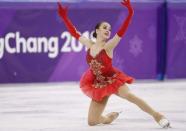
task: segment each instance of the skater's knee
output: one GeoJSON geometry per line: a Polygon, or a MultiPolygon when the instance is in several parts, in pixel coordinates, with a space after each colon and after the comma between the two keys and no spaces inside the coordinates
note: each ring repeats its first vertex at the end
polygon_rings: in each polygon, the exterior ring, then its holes
{"type": "Polygon", "coordinates": [[[99,124],[99,122],[98,118],[89,117],[88,120],[88,125],[90,126],[94,126],[98,124],[99,124]]]}
{"type": "Polygon", "coordinates": [[[90,120],[88,120],[88,125],[90,126],[94,126],[98,124],[100,124],[96,121],[90,120]]]}
{"type": "Polygon", "coordinates": [[[110,118],[104,116],[100,116],[99,119],[88,119],[88,125],[90,126],[94,126],[100,124],[100,123],[105,124],[109,124],[111,120],[110,118]]]}

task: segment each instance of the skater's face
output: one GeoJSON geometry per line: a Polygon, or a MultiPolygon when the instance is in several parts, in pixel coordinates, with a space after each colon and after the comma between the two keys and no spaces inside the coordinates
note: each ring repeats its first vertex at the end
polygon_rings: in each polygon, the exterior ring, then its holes
{"type": "Polygon", "coordinates": [[[109,39],[111,34],[111,25],[110,24],[106,22],[102,22],[99,28],[97,29],[96,30],[97,36],[100,37],[105,40],[109,39]]]}

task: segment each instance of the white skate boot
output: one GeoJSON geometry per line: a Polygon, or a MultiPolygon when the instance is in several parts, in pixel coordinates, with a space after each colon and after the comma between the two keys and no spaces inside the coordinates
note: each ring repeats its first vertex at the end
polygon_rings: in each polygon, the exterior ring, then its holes
{"type": "Polygon", "coordinates": [[[163,117],[164,118],[160,119],[161,120],[157,123],[163,128],[171,128],[170,123],[171,122],[167,121],[169,120],[163,117]]]}

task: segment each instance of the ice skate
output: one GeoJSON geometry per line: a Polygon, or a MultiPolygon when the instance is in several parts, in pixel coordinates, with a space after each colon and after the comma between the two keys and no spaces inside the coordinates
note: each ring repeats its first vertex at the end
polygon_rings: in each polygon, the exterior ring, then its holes
{"type": "Polygon", "coordinates": [[[167,121],[169,120],[164,117],[161,119],[160,120],[158,123],[162,128],[171,128],[170,123],[171,122],[167,121]]]}

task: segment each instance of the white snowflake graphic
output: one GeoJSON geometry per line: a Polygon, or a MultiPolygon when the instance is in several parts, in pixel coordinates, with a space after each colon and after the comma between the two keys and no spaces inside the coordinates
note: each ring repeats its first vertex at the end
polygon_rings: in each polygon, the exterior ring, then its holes
{"type": "Polygon", "coordinates": [[[129,52],[131,53],[136,57],[143,52],[142,47],[142,45],[143,41],[136,35],[135,34],[134,38],[129,41],[130,47],[128,48],[130,48],[129,52]]]}
{"type": "Polygon", "coordinates": [[[17,76],[17,72],[14,72],[13,75],[16,76],[17,76]]]}
{"type": "Polygon", "coordinates": [[[156,38],[156,27],[153,25],[151,25],[148,29],[148,37],[153,40],[157,39],[156,38]]]}
{"type": "Polygon", "coordinates": [[[182,16],[176,16],[175,14],[174,18],[175,17],[178,27],[178,31],[175,37],[175,40],[178,41],[184,41],[185,45],[186,43],[186,17],[182,16]]]}

